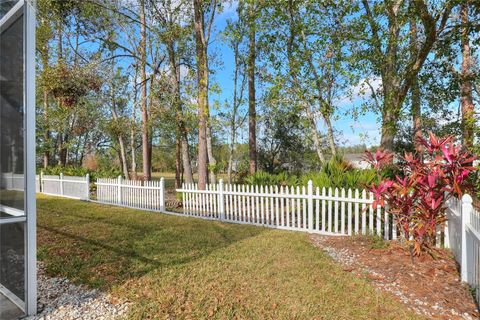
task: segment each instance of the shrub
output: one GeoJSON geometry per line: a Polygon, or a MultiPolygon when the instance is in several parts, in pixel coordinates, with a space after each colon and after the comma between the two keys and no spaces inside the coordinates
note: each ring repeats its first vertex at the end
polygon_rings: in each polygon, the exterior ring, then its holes
{"type": "MultiPolygon", "coordinates": [[[[384,207],[388,205],[390,211],[396,218],[404,239],[408,244],[412,255],[419,255],[423,252],[431,252],[435,244],[437,229],[446,222],[445,209],[445,202],[452,196],[460,197],[463,189],[468,186],[468,176],[474,169],[471,165],[475,157],[469,152],[453,142],[453,137],[438,138],[430,132],[429,140],[421,140],[425,150],[424,154],[416,154],[406,153],[401,160],[399,167],[401,174],[392,179],[383,179],[378,183],[372,183],[369,189],[374,193],[375,199],[374,206],[379,205],[384,207]]],[[[366,158],[376,170],[380,170],[386,165],[390,165],[393,155],[380,149],[374,154],[367,152],[366,158]]]]}
{"type": "Polygon", "coordinates": [[[98,178],[114,178],[123,174],[116,168],[107,168],[99,169],[95,171],[90,170],[83,167],[69,166],[61,167],[63,166],[54,166],[49,168],[37,170],[39,171],[43,171],[44,174],[49,175],[59,175],[62,173],[67,176],[84,176],[89,173],[91,181],[92,181],[98,178]]]}
{"type": "Polygon", "coordinates": [[[290,175],[284,172],[277,174],[272,174],[265,172],[260,171],[248,176],[244,178],[243,182],[247,184],[254,185],[268,185],[291,186],[298,186],[298,179],[295,175],[290,175]]]}
{"type": "Polygon", "coordinates": [[[243,179],[244,183],[255,185],[272,185],[295,186],[301,185],[306,186],[309,180],[312,180],[314,187],[324,188],[363,188],[370,185],[378,180],[377,171],[373,169],[356,169],[346,162],[339,158],[335,158],[322,165],[318,172],[312,172],[297,176],[288,174],[284,172],[277,174],[272,174],[264,172],[258,172],[243,179]]]}

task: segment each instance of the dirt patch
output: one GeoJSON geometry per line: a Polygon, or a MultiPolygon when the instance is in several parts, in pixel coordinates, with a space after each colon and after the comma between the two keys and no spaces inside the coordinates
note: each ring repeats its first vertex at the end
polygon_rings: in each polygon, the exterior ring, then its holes
{"type": "Polygon", "coordinates": [[[407,250],[398,242],[390,241],[380,243],[369,237],[329,237],[311,234],[310,238],[313,244],[323,250],[343,266],[344,270],[369,279],[378,288],[392,294],[402,303],[412,310],[431,319],[479,319],[480,315],[468,287],[461,283],[457,265],[449,252],[445,250],[439,250],[435,259],[430,256],[416,258],[413,265],[407,250]]]}

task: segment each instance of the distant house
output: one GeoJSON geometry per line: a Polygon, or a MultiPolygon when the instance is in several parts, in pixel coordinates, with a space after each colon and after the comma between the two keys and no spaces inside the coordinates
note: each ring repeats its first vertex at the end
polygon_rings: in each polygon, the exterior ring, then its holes
{"type": "Polygon", "coordinates": [[[360,154],[345,154],[343,157],[343,159],[351,164],[354,168],[361,169],[367,169],[371,167],[371,166],[364,158],[364,154],[362,153],[360,154]]]}

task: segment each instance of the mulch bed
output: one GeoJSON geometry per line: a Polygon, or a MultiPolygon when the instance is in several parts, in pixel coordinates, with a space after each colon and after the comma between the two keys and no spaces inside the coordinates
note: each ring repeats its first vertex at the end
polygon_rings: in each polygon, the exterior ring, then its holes
{"type": "Polygon", "coordinates": [[[379,289],[390,293],[398,300],[417,313],[432,319],[480,319],[480,315],[474,300],[467,285],[461,283],[457,264],[448,251],[439,249],[434,260],[429,254],[415,259],[413,264],[408,250],[398,242],[392,241],[381,243],[376,242],[370,237],[330,237],[311,234],[310,238],[313,244],[323,250],[343,266],[344,271],[355,273],[359,276],[366,277],[379,289]]]}

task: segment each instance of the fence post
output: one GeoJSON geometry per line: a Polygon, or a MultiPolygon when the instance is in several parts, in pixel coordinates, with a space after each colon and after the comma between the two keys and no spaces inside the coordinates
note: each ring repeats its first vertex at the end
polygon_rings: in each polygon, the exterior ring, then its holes
{"type": "Polygon", "coordinates": [[[313,205],[313,184],[312,180],[309,180],[307,186],[307,195],[308,219],[308,229],[311,233],[313,231],[313,227],[314,223],[313,214],[314,210],[313,205]]]}
{"type": "Polygon", "coordinates": [[[160,182],[160,211],[165,211],[165,190],[164,179],[165,178],[161,177],[160,182]]]}
{"type": "Polygon", "coordinates": [[[471,213],[473,209],[473,204],[472,206],[473,201],[470,195],[464,194],[462,198],[461,224],[461,280],[467,283],[468,277],[468,260],[467,253],[468,255],[467,246],[467,226],[466,228],[467,223],[470,223],[470,219],[471,213]]]}
{"type": "Polygon", "coordinates": [[[64,195],[64,191],[63,178],[63,173],[60,173],[59,180],[60,178],[60,195],[64,195]]]}
{"type": "Polygon", "coordinates": [[[86,187],[86,200],[88,201],[90,198],[90,175],[87,173],[85,177],[86,187]]]}
{"type": "Polygon", "coordinates": [[[219,195],[218,201],[219,201],[218,205],[220,217],[219,216],[220,220],[224,220],[225,218],[224,198],[224,184],[223,179],[220,179],[219,182],[219,187],[218,192],[219,190],[218,197],[219,195]]]}
{"type": "Polygon", "coordinates": [[[120,174],[117,179],[117,202],[118,204],[122,204],[122,195],[121,191],[122,181],[122,177],[120,174]]]}

